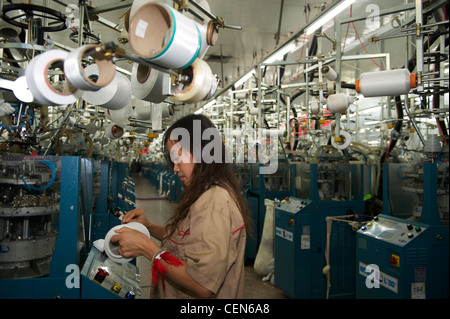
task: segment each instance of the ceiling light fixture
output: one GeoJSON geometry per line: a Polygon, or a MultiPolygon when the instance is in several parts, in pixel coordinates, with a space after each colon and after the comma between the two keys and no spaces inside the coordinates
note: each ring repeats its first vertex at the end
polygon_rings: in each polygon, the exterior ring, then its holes
{"type": "Polygon", "coordinates": [[[236,88],[243,84],[245,82],[249,79],[256,73],[255,69],[252,69],[251,71],[244,75],[239,79],[235,82],[234,87],[236,88]]]}
{"type": "Polygon", "coordinates": [[[314,32],[336,16],[349,6],[354,2],[357,0],[345,0],[343,1],[342,1],[338,4],[332,9],[319,18],[319,19],[310,25],[306,30],[306,34],[309,35],[313,34],[314,32]]]}
{"type": "Polygon", "coordinates": [[[194,112],[194,114],[199,114],[203,113],[203,111],[207,109],[208,108],[209,108],[216,103],[216,99],[214,99],[210,101],[206,104],[194,112]]]}
{"type": "Polygon", "coordinates": [[[282,59],[283,58],[285,54],[291,53],[297,50],[299,48],[297,48],[295,43],[290,43],[290,44],[286,46],[276,53],[268,58],[264,63],[272,63],[282,59]]]}

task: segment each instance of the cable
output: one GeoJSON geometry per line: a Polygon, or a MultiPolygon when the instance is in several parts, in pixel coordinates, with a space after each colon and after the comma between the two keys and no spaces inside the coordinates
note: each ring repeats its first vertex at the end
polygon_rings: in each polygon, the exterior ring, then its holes
{"type": "MultiPolygon", "coordinates": [[[[362,47],[366,53],[366,54],[370,54],[369,53],[364,45],[361,40],[355,26],[354,22],[352,22],[353,27],[357,37],[362,47]]],[[[371,61],[376,65],[383,71],[384,71],[384,68],[383,68],[377,63],[372,59],[374,58],[370,58],[371,61]]],[[[350,7],[350,17],[352,17],[352,4],[350,7]]]]}
{"type": "Polygon", "coordinates": [[[54,161],[51,162],[47,161],[37,161],[39,162],[46,165],[47,166],[51,169],[52,175],[48,184],[44,186],[38,188],[33,186],[28,185],[28,184],[23,177],[24,176],[20,176],[20,177],[24,183],[24,187],[29,191],[33,190],[36,191],[42,191],[48,189],[53,183],[55,179],[56,175],[56,170],[54,161]]]}
{"type": "MultiPolygon", "coordinates": [[[[32,125],[34,121],[35,126],[37,126],[37,122],[35,117],[33,113],[32,113],[30,109],[27,109],[27,113],[29,113],[33,119],[33,121],[32,122],[30,118],[25,119],[23,123],[19,126],[15,125],[9,125],[0,123],[0,127],[6,129],[6,130],[11,131],[17,130],[23,128],[27,121],[32,125]]],[[[19,108],[14,105],[11,105],[12,107],[16,109],[17,110],[13,113],[17,113],[17,117],[19,117],[26,114],[25,112],[21,112],[21,114],[19,114],[19,108]]]]}
{"type": "Polygon", "coordinates": [[[346,34],[344,39],[342,51],[341,55],[344,55],[345,47],[348,34],[350,25],[350,23],[347,23],[347,27],[346,34]]]}
{"type": "Polygon", "coordinates": [[[20,126],[18,127],[9,125],[5,125],[0,123],[0,127],[1,127],[9,131],[13,131],[19,129],[20,129],[26,124],[24,123],[20,126]]]}

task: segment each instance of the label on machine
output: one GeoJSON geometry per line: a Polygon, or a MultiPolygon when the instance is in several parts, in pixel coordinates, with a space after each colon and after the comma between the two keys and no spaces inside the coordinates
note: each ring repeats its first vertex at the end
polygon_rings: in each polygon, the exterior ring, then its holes
{"type": "Polygon", "coordinates": [[[363,264],[360,260],[359,265],[359,274],[363,276],[367,277],[366,284],[367,288],[372,289],[376,289],[382,286],[394,292],[394,293],[398,293],[398,279],[386,274],[386,273],[379,271],[379,268],[375,265],[369,265],[370,267],[364,263],[363,264]]]}
{"type": "Polygon", "coordinates": [[[310,246],[311,241],[310,236],[309,234],[305,234],[301,235],[301,244],[300,248],[303,250],[304,249],[310,249],[311,245],[310,246]]]}
{"type": "Polygon", "coordinates": [[[425,282],[414,282],[416,283],[411,283],[411,299],[425,299],[425,282]]]}
{"type": "Polygon", "coordinates": [[[290,241],[293,241],[293,237],[294,237],[292,232],[286,230],[278,227],[276,227],[276,235],[290,241]]]}

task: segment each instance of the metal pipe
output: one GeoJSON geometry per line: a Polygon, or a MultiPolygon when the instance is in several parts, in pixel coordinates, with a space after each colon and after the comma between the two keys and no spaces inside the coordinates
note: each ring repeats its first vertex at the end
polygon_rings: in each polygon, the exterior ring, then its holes
{"type": "Polygon", "coordinates": [[[279,16],[278,27],[276,35],[276,44],[274,45],[278,45],[279,44],[280,36],[281,27],[282,21],[282,17],[284,4],[284,0],[281,0],[281,3],[279,16]]]}
{"type": "Polygon", "coordinates": [[[423,146],[425,143],[424,138],[414,118],[410,114],[410,109],[409,111],[410,104],[410,100],[407,98],[405,98],[405,111],[408,117],[409,117],[412,124],[423,146]]]}
{"type": "MultiPolygon", "coordinates": [[[[307,131],[309,132],[311,125],[311,111],[309,99],[309,82],[306,82],[305,100],[305,104],[307,107],[307,131]]],[[[305,69],[304,73],[305,75],[305,80],[307,81],[309,74],[308,69],[305,69]]],[[[308,55],[309,51],[309,48],[306,48],[306,52],[308,55]]]]}
{"type": "Polygon", "coordinates": [[[340,138],[340,125],[341,115],[340,113],[336,113],[335,116],[335,138],[340,138]]]}
{"type": "Polygon", "coordinates": [[[276,96],[277,114],[277,125],[279,129],[280,127],[280,86],[281,82],[280,75],[280,67],[277,66],[277,87],[276,96]]]}
{"type": "Polygon", "coordinates": [[[156,64],[143,59],[132,55],[124,54],[124,58],[129,60],[140,64],[162,72],[167,73],[174,76],[178,76],[180,74],[176,72],[176,71],[162,67],[156,64]]]}
{"type": "Polygon", "coordinates": [[[448,82],[448,78],[446,77],[438,77],[438,78],[422,79],[422,82],[430,82],[439,81],[443,81],[447,80],[448,82]]]}
{"type": "Polygon", "coordinates": [[[128,59],[129,60],[162,72],[167,73],[174,76],[178,76],[180,74],[175,71],[161,66],[152,62],[143,59],[137,56],[128,54],[126,52],[123,48],[121,48],[113,42],[108,42],[94,48],[90,50],[86,51],[85,55],[91,55],[97,52],[105,53],[109,52],[113,53],[115,57],[128,59]]]}
{"type": "Polygon", "coordinates": [[[290,88],[304,87],[311,86],[316,86],[318,85],[317,82],[300,82],[302,83],[285,84],[280,86],[281,89],[290,88]]]}
{"type": "Polygon", "coordinates": [[[423,13],[422,0],[416,0],[415,2],[416,12],[415,16],[416,22],[416,59],[417,81],[417,91],[422,93],[423,89],[421,76],[423,72],[423,36],[421,30],[423,23],[423,13]]]}
{"type": "Polygon", "coordinates": [[[341,48],[341,26],[342,24],[338,22],[335,17],[334,21],[336,28],[335,34],[336,44],[336,57],[335,70],[338,75],[338,81],[336,81],[336,93],[340,93],[341,89],[341,76],[340,78],[341,68],[342,55],[341,48]]]}
{"type": "Polygon", "coordinates": [[[231,113],[230,118],[230,129],[232,130],[234,129],[233,124],[234,120],[233,116],[234,118],[233,110],[234,112],[234,94],[231,94],[230,97],[230,109],[231,113]]]}
{"type": "MultiPolygon", "coordinates": [[[[288,96],[286,96],[286,123],[287,137],[289,140],[291,144],[291,146],[294,145],[293,142],[293,140],[291,140],[290,131],[290,97],[288,96]]],[[[295,133],[294,135],[294,140],[295,138],[295,133]]],[[[282,148],[284,149],[283,145],[282,148]]]]}
{"type": "MultiPolygon", "coordinates": [[[[411,36],[416,36],[416,33],[405,33],[403,34],[395,35],[383,37],[374,37],[370,39],[369,38],[369,42],[376,42],[382,40],[395,38],[411,36]]],[[[430,30],[424,30],[420,32],[423,34],[431,34],[435,32],[431,30],[430,30]]]]}
{"type": "Polygon", "coordinates": [[[23,104],[21,102],[18,113],[16,126],[18,127],[20,122],[21,115],[22,109],[23,104]]]}
{"type": "Polygon", "coordinates": [[[80,0],[78,5],[79,7],[80,21],[78,33],[78,45],[80,48],[83,44],[83,40],[82,42],[83,37],[84,25],[85,6],[84,0],[80,0]]]}
{"type": "MultiPolygon", "coordinates": [[[[392,8],[384,10],[381,10],[379,13],[380,16],[382,16],[399,12],[401,12],[413,9],[415,7],[413,3],[409,4],[406,4],[402,5],[392,8]]],[[[346,23],[358,21],[367,19],[367,14],[363,14],[365,15],[351,17],[344,19],[340,20],[339,23],[342,24],[346,24],[346,23]]]]}
{"type": "Polygon", "coordinates": [[[258,72],[257,70],[258,78],[258,92],[257,96],[258,100],[258,128],[261,129],[263,128],[262,123],[263,122],[262,119],[263,114],[262,113],[262,99],[261,80],[262,76],[261,67],[260,65],[257,66],[258,72]]]}
{"type": "MultiPolygon", "coordinates": [[[[449,23],[449,20],[445,21],[442,21],[434,23],[423,25],[422,24],[421,28],[433,27],[431,26],[445,25],[449,23]]],[[[409,31],[416,31],[416,28],[407,28],[409,29],[405,29],[401,30],[402,32],[409,31]]]]}
{"type": "MultiPolygon", "coordinates": [[[[222,20],[221,18],[216,16],[210,12],[201,5],[195,1],[194,0],[190,0],[189,3],[193,4],[194,6],[211,19],[215,21],[219,21],[222,20]]],[[[240,26],[236,26],[223,24],[223,27],[226,28],[238,30],[240,30],[243,28],[240,26]]]]}
{"type": "Polygon", "coordinates": [[[324,96],[323,91],[323,83],[322,66],[323,62],[322,61],[322,41],[323,37],[318,37],[317,40],[317,44],[318,48],[317,50],[317,54],[319,58],[318,63],[318,71],[319,91],[319,105],[320,111],[322,114],[323,108],[323,100],[324,96]]]}

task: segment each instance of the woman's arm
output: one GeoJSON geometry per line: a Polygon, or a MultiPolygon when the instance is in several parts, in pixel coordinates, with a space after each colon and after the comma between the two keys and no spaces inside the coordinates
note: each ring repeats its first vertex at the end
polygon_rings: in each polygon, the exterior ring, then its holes
{"type": "MultiPolygon", "coordinates": [[[[166,263],[162,258],[159,261],[163,267],[167,270],[164,274],[164,278],[168,278],[178,285],[196,294],[202,298],[209,298],[212,294],[212,292],[196,282],[186,271],[186,266],[181,260],[182,264],[180,266],[176,266],[166,263]]],[[[145,257],[150,260],[153,260],[154,256],[160,249],[157,245],[150,240],[146,240],[143,244],[144,244],[142,250],[145,257]]]]}
{"type": "Polygon", "coordinates": [[[195,281],[186,271],[186,266],[183,262],[181,266],[175,266],[167,263],[161,259],[160,262],[164,268],[168,271],[164,273],[165,278],[167,277],[175,283],[180,286],[196,294],[202,298],[209,298],[212,294],[212,292],[195,281]]]}
{"type": "Polygon", "coordinates": [[[154,222],[148,222],[148,225],[146,225],[151,235],[152,236],[161,241],[164,237],[165,233],[165,226],[153,223],[154,222]]]}
{"type": "MultiPolygon", "coordinates": [[[[150,260],[153,260],[154,256],[160,249],[160,247],[150,239],[143,234],[135,230],[124,227],[115,231],[119,234],[111,237],[111,241],[119,244],[118,253],[127,258],[130,258],[138,256],[143,256],[150,260]]],[[[193,292],[203,298],[208,298],[213,293],[199,284],[186,272],[186,267],[183,262],[181,266],[176,266],[166,263],[164,260],[160,259],[161,264],[168,271],[163,274],[180,286],[185,288],[193,292]]],[[[158,226],[164,227],[160,225],[154,224],[155,229],[158,229],[158,226]]]]}

